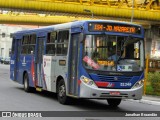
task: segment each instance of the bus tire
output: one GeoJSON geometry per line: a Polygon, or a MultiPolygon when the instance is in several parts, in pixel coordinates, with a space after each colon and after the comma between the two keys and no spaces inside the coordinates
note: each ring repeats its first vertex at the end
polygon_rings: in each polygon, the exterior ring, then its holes
{"type": "Polygon", "coordinates": [[[66,105],[64,104],[68,104],[69,100],[67,99],[69,99],[66,94],[66,90],[65,83],[63,79],[61,79],[58,83],[57,92],[57,96],[58,100],[60,103],[66,105]]]}
{"type": "Polygon", "coordinates": [[[27,92],[31,92],[31,87],[29,87],[29,80],[28,75],[29,74],[25,73],[24,78],[24,91],[27,92]]]}
{"type": "Polygon", "coordinates": [[[109,105],[109,106],[113,107],[117,107],[121,102],[121,99],[107,99],[107,101],[109,105]]]}

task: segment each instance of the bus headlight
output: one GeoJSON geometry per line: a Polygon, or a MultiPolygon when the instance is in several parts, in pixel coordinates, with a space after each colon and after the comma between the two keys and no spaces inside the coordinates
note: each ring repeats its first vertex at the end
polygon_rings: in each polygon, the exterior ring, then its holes
{"type": "Polygon", "coordinates": [[[132,89],[142,86],[144,82],[144,79],[137,81],[132,88],[132,89]]]}
{"type": "Polygon", "coordinates": [[[94,82],[94,81],[84,76],[81,76],[80,79],[82,82],[90,86],[97,87],[97,86],[94,82]]]}

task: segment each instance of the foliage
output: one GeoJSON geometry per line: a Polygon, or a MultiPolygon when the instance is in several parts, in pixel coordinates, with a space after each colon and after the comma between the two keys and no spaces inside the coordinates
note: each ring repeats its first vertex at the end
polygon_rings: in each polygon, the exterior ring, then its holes
{"type": "Polygon", "coordinates": [[[155,72],[153,73],[149,73],[148,75],[148,79],[152,87],[154,92],[157,93],[159,93],[160,91],[160,73],[159,72],[155,72]]]}
{"type": "Polygon", "coordinates": [[[151,95],[160,96],[160,92],[154,92],[154,91],[151,85],[147,85],[146,88],[146,93],[147,95],[151,95]]]}
{"type": "Polygon", "coordinates": [[[153,89],[151,85],[147,85],[146,88],[146,94],[150,95],[154,95],[153,89]]]}

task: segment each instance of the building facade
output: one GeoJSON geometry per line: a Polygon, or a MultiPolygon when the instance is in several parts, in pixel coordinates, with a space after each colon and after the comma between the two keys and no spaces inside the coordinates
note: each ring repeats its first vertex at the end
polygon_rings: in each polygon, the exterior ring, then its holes
{"type": "Polygon", "coordinates": [[[10,54],[9,54],[11,50],[12,40],[12,36],[14,32],[20,31],[26,29],[34,28],[38,26],[32,26],[18,25],[9,25],[3,24],[5,25],[0,25],[0,57],[6,58],[10,56],[10,54]]]}
{"type": "Polygon", "coordinates": [[[145,46],[145,50],[146,54],[149,54],[150,56],[150,58],[155,59],[159,59],[160,61],[160,26],[156,25],[157,26],[153,25],[151,26],[150,27],[150,28],[145,30],[145,41],[146,45],[145,46]]]}

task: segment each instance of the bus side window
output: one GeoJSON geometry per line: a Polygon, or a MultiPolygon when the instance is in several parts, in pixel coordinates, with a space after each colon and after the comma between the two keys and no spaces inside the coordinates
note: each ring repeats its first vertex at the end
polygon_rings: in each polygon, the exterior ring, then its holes
{"type": "Polygon", "coordinates": [[[22,47],[21,54],[28,54],[28,47],[30,46],[26,45],[23,45],[22,47]]]}
{"type": "Polygon", "coordinates": [[[55,31],[48,33],[47,37],[46,50],[46,54],[49,54],[54,55],[55,54],[56,44],[57,36],[57,32],[55,31]]]}
{"type": "Polygon", "coordinates": [[[34,54],[35,50],[35,46],[34,45],[30,45],[32,46],[29,46],[28,50],[28,54],[34,54]]]}
{"type": "Polygon", "coordinates": [[[32,34],[31,36],[30,34],[30,45],[29,49],[28,54],[34,54],[35,52],[36,38],[36,34],[32,34]]]}
{"type": "Polygon", "coordinates": [[[30,44],[31,44],[35,45],[36,43],[36,34],[32,34],[31,36],[30,34],[30,44]]]}
{"type": "Polygon", "coordinates": [[[29,35],[24,35],[23,38],[22,43],[21,54],[28,54],[28,47],[29,39],[29,35]]]}
{"type": "Polygon", "coordinates": [[[22,54],[34,54],[35,52],[36,36],[36,34],[30,34],[32,35],[27,35],[23,36],[22,45],[21,55],[22,54]]]}
{"type": "Polygon", "coordinates": [[[50,37],[51,33],[48,33],[47,38],[47,43],[50,43],[50,37]]]}
{"type": "Polygon", "coordinates": [[[55,54],[55,44],[48,44],[46,47],[46,54],[55,54]]]}
{"type": "Polygon", "coordinates": [[[69,30],[65,30],[63,31],[59,31],[58,35],[58,39],[57,50],[57,55],[67,55],[68,48],[69,34],[69,30]]]}

